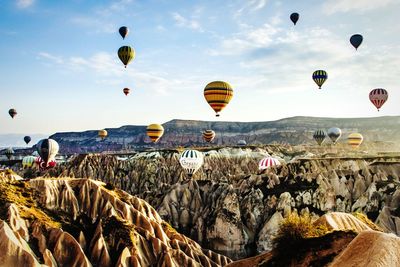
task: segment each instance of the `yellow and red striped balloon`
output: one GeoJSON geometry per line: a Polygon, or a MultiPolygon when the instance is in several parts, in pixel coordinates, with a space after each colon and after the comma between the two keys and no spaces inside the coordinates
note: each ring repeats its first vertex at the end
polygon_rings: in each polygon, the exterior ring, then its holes
{"type": "Polygon", "coordinates": [[[214,131],[212,130],[206,130],[202,132],[202,136],[205,141],[209,143],[213,141],[216,135],[214,131]]]}
{"type": "Polygon", "coordinates": [[[150,124],[147,128],[146,132],[148,136],[154,144],[155,143],[162,137],[162,136],[164,132],[164,129],[162,125],[158,124],[150,124]]]}
{"type": "Polygon", "coordinates": [[[351,133],[348,137],[348,144],[353,148],[358,148],[361,144],[363,141],[363,136],[359,133],[351,133]]]}
{"type": "Polygon", "coordinates": [[[211,107],[216,113],[217,118],[218,117],[220,112],[228,105],[233,96],[233,90],[230,84],[226,82],[222,81],[215,81],[208,84],[207,85],[204,90],[204,96],[206,100],[211,107]]]}

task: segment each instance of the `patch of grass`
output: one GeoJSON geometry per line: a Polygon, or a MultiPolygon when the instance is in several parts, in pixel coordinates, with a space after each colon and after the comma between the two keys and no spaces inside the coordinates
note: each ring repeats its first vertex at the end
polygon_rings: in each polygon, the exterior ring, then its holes
{"type": "Polygon", "coordinates": [[[351,214],[366,224],[372,229],[376,231],[384,232],[382,228],[381,228],[375,224],[364,214],[359,212],[354,212],[356,213],[351,214]]]}

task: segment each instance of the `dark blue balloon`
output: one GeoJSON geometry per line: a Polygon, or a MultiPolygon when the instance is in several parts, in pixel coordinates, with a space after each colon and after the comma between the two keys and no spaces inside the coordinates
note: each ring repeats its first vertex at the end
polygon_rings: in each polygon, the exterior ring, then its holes
{"type": "Polygon", "coordinates": [[[290,16],[291,21],[294,23],[295,26],[296,24],[299,19],[299,14],[297,13],[292,13],[290,16]]]}
{"type": "Polygon", "coordinates": [[[361,44],[363,40],[363,36],[359,34],[355,34],[351,36],[350,41],[350,42],[355,49],[357,50],[357,49],[361,44]]]}
{"type": "Polygon", "coordinates": [[[24,139],[25,143],[27,144],[31,141],[31,137],[29,136],[25,136],[24,139]]]}

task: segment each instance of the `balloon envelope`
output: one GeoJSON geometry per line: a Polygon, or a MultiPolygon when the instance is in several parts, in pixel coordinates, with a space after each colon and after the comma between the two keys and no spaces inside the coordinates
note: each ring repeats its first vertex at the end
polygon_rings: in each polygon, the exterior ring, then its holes
{"type": "Polygon", "coordinates": [[[129,46],[123,46],[119,48],[118,52],[118,56],[119,58],[125,66],[126,69],[126,67],[130,62],[131,61],[135,58],[135,50],[129,46]]]}
{"type": "Polygon", "coordinates": [[[36,157],[34,156],[25,156],[22,160],[22,167],[25,168],[32,168],[34,166],[36,159],[36,157]]]}
{"type": "Polygon", "coordinates": [[[45,162],[47,168],[47,164],[51,161],[54,160],[59,150],[59,146],[57,142],[55,140],[51,139],[43,139],[39,141],[36,146],[38,152],[43,161],[45,162]]]}
{"type": "Polygon", "coordinates": [[[29,136],[25,136],[24,139],[25,143],[27,144],[31,141],[31,137],[29,136]]]}
{"type": "Polygon", "coordinates": [[[355,49],[357,50],[357,49],[361,44],[363,40],[363,36],[359,34],[355,34],[351,36],[350,41],[350,42],[355,49]]]}
{"type": "Polygon", "coordinates": [[[10,109],[8,113],[9,113],[9,114],[12,118],[16,117],[14,116],[18,114],[17,113],[16,109],[12,109],[14,108],[10,109]]]}
{"type": "Polygon", "coordinates": [[[337,140],[341,137],[342,133],[341,129],[336,127],[335,127],[328,129],[328,135],[330,139],[331,139],[334,144],[336,144],[337,140]]]}
{"type": "Polygon", "coordinates": [[[98,133],[98,138],[99,136],[102,140],[107,137],[108,133],[105,129],[101,129],[103,130],[99,130],[98,133]]]}
{"type": "Polygon", "coordinates": [[[123,39],[128,35],[129,31],[128,27],[124,26],[123,26],[119,28],[119,32],[123,39]]]}
{"type": "Polygon", "coordinates": [[[357,148],[362,144],[363,140],[363,136],[359,133],[353,133],[348,136],[348,144],[353,148],[357,148]]]}
{"type": "Polygon", "coordinates": [[[164,129],[162,125],[158,124],[151,124],[147,127],[146,132],[148,136],[154,144],[155,143],[162,137],[162,136],[164,132],[164,129]]]}
{"type": "Polygon", "coordinates": [[[281,165],[278,159],[268,156],[264,158],[259,162],[259,170],[264,170],[269,168],[274,167],[281,165]]]}
{"type": "Polygon", "coordinates": [[[290,18],[294,25],[296,25],[296,24],[299,19],[299,14],[297,13],[292,13],[290,16],[290,18]]]}
{"type": "Polygon", "coordinates": [[[233,96],[233,90],[230,84],[226,82],[220,81],[215,81],[206,85],[205,89],[204,90],[204,96],[206,100],[211,107],[216,113],[217,118],[219,116],[219,112],[223,110],[229,103],[233,96]]]}
{"type": "Polygon", "coordinates": [[[385,89],[379,88],[375,89],[374,89],[370,92],[369,97],[370,100],[374,105],[377,109],[379,112],[379,110],[387,100],[388,98],[388,93],[385,89]]]}
{"type": "Polygon", "coordinates": [[[317,70],[313,73],[312,78],[314,81],[319,87],[320,90],[321,88],[321,87],[328,78],[328,75],[326,71],[322,70],[317,70]]]}
{"type": "Polygon", "coordinates": [[[205,130],[204,132],[203,130],[202,136],[205,141],[210,143],[211,142],[214,140],[216,134],[215,133],[213,130],[205,130]]]}
{"type": "Polygon", "coordinates": [[[7,148],[9,149],[6,149],[5,153],[6,157],[10,160],[14,154],[14,152],[12,148],[7,148]]]}
{"type": "Polygon", "coordinates": [[[196,150],[185,150],[181,155],[179,161],[181,165],[185,170],[189,176],[190,177],[202,166],[204,159],[203,154],[200,152],[196,150]]]}
{"type": "Polygon", "coordinates": [[[125,88],[124,87],[123,92],[126,96],[130,93],[130,89],[129,88],[125,88]]]}
{"type": "Polygon", "coordinates": [[[324,141],[326,137],[326,133],[322,130],[318,130],[314,132],[313,136],[314,140],[319,144],[317,145],[322,145],[322,144],[324,141]]]}

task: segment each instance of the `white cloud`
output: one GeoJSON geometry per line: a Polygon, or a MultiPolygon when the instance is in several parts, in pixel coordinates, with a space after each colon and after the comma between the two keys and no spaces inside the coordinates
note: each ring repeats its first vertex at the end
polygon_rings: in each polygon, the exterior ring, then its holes
{"type": "Polygon", "coordinates": [[[35,1],[36,0],[17,0],[16,3],[17,7],[20,8],[27,8],[33,5],[35,1]]]}
{"type": "Polygon", "coordinates": [[[328,14],[332,14],[338,12],[343,12],[356,11],[361,12],[371,10],[378,8],[380,8],[396,3],[396,0],[329,0],[324,4],[323,8],[324,12],[328,14]]]}
{"type": "Polygon", "coordinates": [[[61,64],[65,61],[59,56],[55,56],[50,54],[46,52],[41,52],[38,54],[38,58],[40,59],[44,59],[52,61],[54,63],[61,64]]]}
{"type": "Polygon", "coordinates": [[[117,25],[105,20],[103,20],[97,17],[96,18],[92,17],[80,16],[78,16],[71,19],[72,23],[82,27],[90,28],[94,30],[94,32],[99,32],[112,33],[116,32],[117,25]]]}
{"type": "Polygon", "coordinates": [[[203,30],[200,24],[197,20],[191,19],[186,18],[176,12],[172,13],[172,15],[176,25],[180,27],[188,28],[201,32],[203,32],[203,30]]]}
{"type": "Polygon", "coordinates": [[[236,17],[240,16],[244,13],[250,12],[254,12],[260,10],[265,7],[268,1],[269,0],[249,0],[251,1],[246,1],[246,3],[243,7],[239,8],[235,14],[233,15],[236,17]]]}

